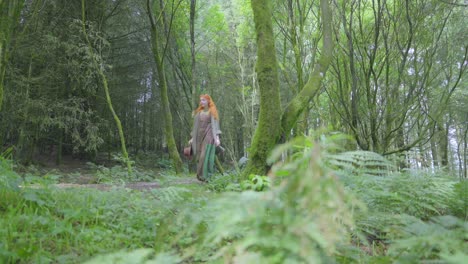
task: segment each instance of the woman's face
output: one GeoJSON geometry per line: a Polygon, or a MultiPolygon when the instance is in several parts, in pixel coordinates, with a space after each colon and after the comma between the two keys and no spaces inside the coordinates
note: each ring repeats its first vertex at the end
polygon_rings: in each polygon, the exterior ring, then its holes
{"type": "Polygon", "coordinates": [[[204,98],[200,98],[200,105],[205,108],[209,107],[208,106],[208,100],[204,98]]]}

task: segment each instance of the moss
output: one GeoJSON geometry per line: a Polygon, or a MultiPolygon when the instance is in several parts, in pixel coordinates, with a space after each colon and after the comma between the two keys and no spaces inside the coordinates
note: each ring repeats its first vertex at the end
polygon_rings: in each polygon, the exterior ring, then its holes
{"type": "Polygon", "coordinates": [[[276,56],[274,52],[275,48],[274,38],[272,26],[270,1],[262,0],[251,0],[254,17],[255,27],[257,35],[257,59],[256,70],[260,91],[260,108],[258,125],[253,138],[249,157],[249,161],[242,176],[245,180],[251,174],[264,175],[268,169],[266,162],[267,157],[278,141],[280,134],[280,126],[281,108],[279,88],[279,83],[276,56]]]}
{"type": "Polygon", "coordinates": [[[321,6],[324,37],[324,43],[321,54],[322,54],[309,79],[302,90],[288,105],[283,114],[280,113],[281,110],[277,69],[277,62],[275,52],[274,37],[272,27],[270,1],[266,0],[252,0],[251,3],[253,11],[256,31],[257,35],[257,60],[256,71],[260,88],[260,107],[259,122],[253,138],[248,164],[242,176],[245,180],[251,174],[265,175],[268,169],[266,162],[268,156],[270,152],[278,142],[282,133],[287,135],[312,98],[317,94],[320,89],[322,80],[327,70],[331,60],[333,50],[331,20],[331,15],[328,0],[321,0],[321,6]]]}
{"type": "MultiPolygon", "coordinates": [[[[157,26],[149,6],[148,4],[148,13],[151,25],[152,50],[156,65],[156,68],[160,85],[160,89],[161,101],[165,126],[165,130],[164,130],[170,157],[177,175],[183,172],[183,164],[181,159],[175,142],[173,130],[172,116],[170,108],[169,103],[167,88],[167,83],[165,74],[164,69],[164,65],[162,57],[159,53],[160,47],[159,48],[160,43],[158,42],[159,38],[157,26]]],[[[157,21],[164,21],[164,19],[160,19],[162,20],[157,21]]]]}

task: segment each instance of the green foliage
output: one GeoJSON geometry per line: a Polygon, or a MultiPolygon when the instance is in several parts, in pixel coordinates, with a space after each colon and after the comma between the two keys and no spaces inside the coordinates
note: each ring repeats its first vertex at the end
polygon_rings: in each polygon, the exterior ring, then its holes
{"type": "MultiPolygon", "coordinates": [[[[438,177],[433,174],[414,171],[407,173],[398,173],[389,171],[387,175],[383,174],[382,170],[388,162],[383,157],[379,158],[377,154],[371,154],[372,160],[379,161],[376,166],[369,166],[364,174],[359,170],[360,164],[367,164],[358,155],[350,156],[337,162],[331,160],[330,164],[337,165],[346,160],[345,164],[338,167],[339,174],[349,191],[353,191],[363,201],[367,204],[369,212],[357,211],[356,218],[356,238],[364,235],[367,241],[359,240],[366,247],[371,247],[374,257],[361,256],[357,259],[378,263],[383,261],[388,262],[411,263],[423,261],[438,260],[455,258],[467,250],[464,242],[468,227],[463,220],[466,214],[465,210],[460,208],[466,207],[466,194],[461,191],[465,182],[456,183],[449,178],[438,177]],[[382,255],[387,255],[383,260],[382,255]]],[[[362,154],[369,156],[366,151],[362,154]]]]}
{"type": "Polygon", "coordinates": [[[268,189],[270,186],[270,178],[267,176],[263,176],[251,174],[248,179],[241,182],[241,186],[242,190],[247,190],[262,191],[268,189]]]}
{"type": "Polygon", "coordinates": [[[206,37],[211,39],[217,43],[222,43],[226,41],[225,37],[228,32],[226,21],[224,15],[221,11],[219,5],[212,5],[206,12],[206,14],[202,14],[206,17],[200,26],[206,30],[207,35],[206,37]]]}
{"type": "Polygon", "coordinates": [[[167,169],[171,167],[172,165],[171,160],[165,157],[160,157],[159,153],[151,152],[145,152],[141,151],[143,152],[138,152],[138,154],[134,155],[135,163],[136,167],[145,168],[155,168],[167,169]]]}
{"type": "Polygon", "coordinates": [[[191,191],[189,189],[182,187],[171,186],[164,188],[160,189],[156,189],[151,192],[153,196],[154,197],[162,203],[169,204],[172,202],[180,202],[186,199],[190,196],[191,191]]]}
{"type": "MultiPolygon", "coordinates": [[[[444,258],[450,259],[454,255],[462,255],[467,256],[468,246],[466,242],[468,231],[468,225],[465,221],[449,215],[432,217],[429,222],[424,222],[418,219],[413,219],[413,221],[404,226],[399,236],[393,240],[388,250],[388,255],[400,261],[400,263],[411,263],[444,258]]],[[[455,263],[450,260],[449,263],[455,263]]]]}
{"type": "Polygon", "coordinates": [[[156,162],[155,161],[157,167],[165,169],[169,169],[173,167],[173,165],[170,159],[166,158],[160,158],[162,159],[157,159],[156,162]]]}
{"type": "Polygon", "coordinates": [[[155,264],[164,263],[166,264],[179,263],[180,261],[178,257],[167,254],[159,254],[156,256],[154,256],[154,250],[142,248],[143,249],[139,249],[131,251],[121,251],[109,254],[102,255],[85,262],[84,264],[126,264],[130,263],[137,264],[155,264]]]}
{"type": "Polygon", "coordinates": [[[251,8],[251,0],[237,0],[232,2],[235,8],[233,8],[235,15],[230,19],[234,20],[231,23],[237,26],[235,28],[236,40],[236,46],[243,48],[251,45],[251,39],[254,38],[255,34],[252,9],[251,8]]]}
{"type": "Polygon", "coordinates": [[[154,180],[154,175],[149,172],[143,171],[136,168],[133,169],[132,174],[129,175],[127,168],[122,167],[121,165],[117,165],[110,168],[100,165],[95,165],[91,163],[88,163],[93,171],[95,170],[96,183],[112,183],[121,184],[127,182],[139,182],[137,181],[148,182],[154,180]]]}
{"type": "MultiPolygon", "coordinates": [[[[269,176],[252,176],[250,181],[264,187],[266,178],[270,181],[269,187],[260,191],[241,191],[237,175],[215,175],[210,183],[204,185],[176,176],[170,171],[162,171],[158,178],[160,187],[142,192],[117,187],[105,192],[89,189],[58,189],[51,186],[59,176],[51,172],[42,177],[26,174],[23,181],[12,169],[12,163],[3,159],[0,167],[2,175],[0,193],[0,243],[0,262],[55,262],[76,263],[88,260],[92,263],[127,263],[130,259],[135,263],[227,262],[246,263],[401,263],[434,262],[454,263],[466,257],[466,234],[468,230],[466,223],[466,182],[455,182],[451,179],[415,171],[404,173],[390,172],[384,176],[381,164],[389,164],[383,157],[366,152],[350,155],[339,145],[346,144],[345,137],[337,134],[317,138],[299,138],[278,147],[269,160],[273,165],[269,176]],[[331,157],[343,157],[337,161],[333,161],[331,157]],[[365,171],[360,164],[367,165],[365,171]]],[[[97,170],[124,183],[127,176],[124,167],[107,168],[96,166],[97,170]]]]}
{"type": "MultiPolygon", "coordinates": [[[[345,192],[337,179],[322,160],[320,146],[307,138],[308,143],[294,159],[285,164],[277,164],[272,173],[288,170],[290,175],[279,185],[261,192],[246,191],[239,193],[225,193],[215,199],[208,201],[201,214],[194,215],[192,210],[183,213],[177,225],[184,227],[177,235],[181,239],[175,243],[186,248],[180,254],[189,257],[188,261],[215,261],[223,257],[223,261],[267,263],[299,263],[303,262],[326,263],[333,260],[332,256],[337,250],[336,243],[348,243],[350,238],[350,230],[353,226],[352,208],[361,206],[354,198],[345,192]]],[[[287,144],[283,149],[290,149],[295,145],[287,144]]],[[[265,175],[256,179],[266,179],[265,175]]]]}
{"type": "Polygon", "coordinates": [[[228,191],[240,191],[241,189],[240,185],[238,184],[239,178],[239,174],[232,172],[234,173],[226,174],[215,174],[211,177],[209,182],[207,184],[207,188],[208,188],[213,191],[217,192],[228,191]]]}
{"type": "Polygon", "coordinates": [[[427,176],[416,177],[404,174],[392,174],[385,177],[375,177],[355,178],[355,176],[351,179],[344,179],[350,189],[357,193],[360,199],[366,202],[373,211],[381,212],[412,215],[422,219],[427,219],[432,216],[446,214],[449,210],[449,204],[453,189],[454,182],[448,180],[427,176]]]}
{"type": "MultiPolygon", "coordinates": [[[[63,15],[63,7],[58,3],[44,2],[43,8],[49,13],[39,16],[35,14],[26,15],[22,30],[23,34],[19,35],[17,40],[19,48],[14,50],[14,58],[7,74],[9,83],[6,87],[6,97],[5,112],[0,113],[1,119],[11,124],[2,133],[17,135],[12,137],[7,137],[9,144],[16,145],[17,151],[14,156],[18,160],[31,161],[34,149],[38,146],[44,146],[53,145],[63,147],[69,153],[94,153],[104,142],[102,132],[109,125],[99,112],[98,105],[99,88],[96,73],[92,63],[92,54],[80,34],[82,21],[63,15]]],[[[93,24],[89,25],[90,37],[95,44],[104,49],[109,45],[93,24]]],[[[108,66],[101,61],[103,68],[108,66]]],[[[30,12],[34,10],[25,10],[30,12]]]]}
{"type": "Polygon", "coordinates": [[[464,179],[466,180],[462,180],[454,185],[454,190],[450,197],[449,207],[451,214],[452,214],[465,220],[466,222],[468,219],[468,180],[464,179]]]}
{"type": "Polygon", "coordinates": [[[0,156],[0,213],[5,210],[9,207],[11,203],[15,203],[21,201],[21,196],[19,190],[19,186],[21,182],[21,177],[16,173],[12,169],[12,162],[9,160],[4,158],[5,152],[0,156]]]}
{"type": "MultiPolygon", "coordinates": [[[[78,189],[57,189],[46,186],[38,189],[26,188],[22,189],[20,199],[4,201],[8,204],[5,209],[0,210],[0,224],[3,228],[0,232],[0,263],[10,263],[19,261],[37,263],[54,262],[78,263],[92,256],[117,251],[122,248],[133,249],[155,247],[154,241],[160,225],[166,218],[172,218],[176,209],[186,202],[197,203],[191,198],[193,192],[181,187],[173,187],[153,190],[151,193],[130,191],[125,189],[115,189],[105,192],[82,188],[78,189]]],[[[155,258],[158,260],[175,258],[165,255],[155,258]]],[[[147,256],[140,251],[135,251],[133,256],[142,254],[143,259],[147,256]]]]}
{"type": "Polygon", "coordinates": [[[385,176],[395,170],[395,166],[390,162],[380,155],[374,152],[366,151],[350,151],[346,152],[342,152],[338,154],[330,155],[326,158],[329,158],[328,163],[334,168],[337,173],[351,174],[353,175],[366,177],[373,176],[385,176]]]}

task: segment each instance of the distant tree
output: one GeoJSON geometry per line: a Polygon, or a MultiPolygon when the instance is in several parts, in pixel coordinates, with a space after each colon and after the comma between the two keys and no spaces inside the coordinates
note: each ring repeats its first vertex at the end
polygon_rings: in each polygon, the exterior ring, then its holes
{"type": "Polygon", "coordinates": [[[339,117],[339,121],[336,125],[353,135],[361,149],[373,151],[385,155],[398,154],[401,168],[409,166],[405,152],[417,147],[422,148],[432,140],[434,161],[440,160],[441,166],[447,166],[448,156],[448,133],[447,108],[454,92],[460,84],[461,78],[466,70],[466,46],[456,35],[463,35],[455,21],[458,7],[439,1],[364,1],[334,1],[340,18],[335,25],[336,38],[339,42],[331,73],[333,77],[327,90],[332,106],[332,115],[339,117]]]}
{"type": "Polygon", "coordinates": [[[125,138],[122,127],[120,119],[116,113],[113,106],[109,91],[108,81],[103,69],[98,60],[98,55],[94,53],[92,45],[89,39],[88,34],[86,29],[86,25],[85,4],[86,0],[82,0],[81,3],[82,7],[81,12],[82,10],[82,33],[83,33],[89,48],[89,52],[95,67],[96,72],[97,71],[102,82],[106,98],[106,101],[111,112],[115,122],[118,129],[121,146],[122,155],[125,163],[127,167],[128,173],[130,176],[132,173],[132,169],[131,162],[128,156],[128,153],[126,147],[125,138]]]}
{"type": "MultiPolygon", "coordinates": [[[[162,1],[160,6],[156,1],[147,0],[146,4],[151,26],[151,35],[153,56],[156,64],[156,73],[158,77],[158,82],[160,89],[162,108],[163,113],[165,130],[164,131],[170,158],[171,158],[176,173],[181,173],[183,169],[182,166],[182,162],[175,142],[173,128],[173,120],[169,103],[167,81],[165,69],[165,58],[168,45],[162,42],[164,40],[163,36],[165,35],[159,32],[165,32],[165,6],[162,1]]],[[[166,41],[168,41],[168,37],[166,37],[166,41]]]]}
{"type": "Polygon", "coordinates": [[[9,51],[11,39],[14,30],[17,24],[23,5],[24,1],[20,0],[0,0],[0,111],[2,107],[4,89],[3,88],[6,66],[9,56],[9,51]]]}

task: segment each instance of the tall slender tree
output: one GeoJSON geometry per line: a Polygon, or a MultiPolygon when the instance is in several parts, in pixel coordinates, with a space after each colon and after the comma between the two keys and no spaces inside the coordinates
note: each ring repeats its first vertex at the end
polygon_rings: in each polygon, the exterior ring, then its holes
{"type": "Polygon", "coordinates": [[[113,106],[109,91],[108,82],[106,75],[104,74],[104,70],[98,62],[96,58],[93,54],[93,48],[91,43],[88,37],[86,27],[85,4],[85,0],[81,0],[82,16],[82,30],[88,45],[95,67],[98,72],[100,78],[102,82],[106,97],[106,101],[111,112],[115,122],[118,129],[121,146],[121,149],[124,161],[127,167],[128,173],[130,176],[132,173],[132,169],[131,162],[128,156],[128,153],[126,147],[125,138],[122,126],[120,119],[116,113],[113,106]]]}
{"type": "Polygon", "coordinates": [[[8,50],[12,35],[19,18],[21,10],[23,6],[24,1],[20,0],[0,0],[0,111],[2,107],[3,97],[3,89],[6,66],[8,59],[9,52],[8,50]]]}
{"type": "Polygon", "coordinates": [[[341,119],[340,128],[353,135],[360,149],[373,151],[386,155],[399,154],[402,168],[408,166],[404,152],[418,146],[423,146],[431,139],[433,155],[446,163],[447,149],[447,126],[445,117],[451,96],[459,85],[461,77],[466,69],[466,49],[452,32],[459,26],[452,27],[457,8],[438,1],[411,1],[407,0],[391,1],[384,0],[376,1],[334,1],[340,18],[339,23],[335,23],[336,40],[340,41],[332,68],[333,79],[329,80],[335,84],[327,87],[327,92],[330,96],[333,114],[341,119]]]}
{"type": "Polygon", "coordinates": [[[162,39],[160,32],[160,27],[162,27],[164,22],[164,10],[165,6],[156,9],[157,3],[150,0],[146,1],[147,12],[151,26],[151,36],[153,56],[156,64],[156,71],[158,78],[158,82],[160,89],[162,108],[164,115],[165,136],[170,157],[172,161],[175,170],[178,174],[183,171],[181,159],[175,142],[173,129],[172,118],[168,95],[168,90],[164,62],[166,48],[161,41],[162,39]],[[153,13],[159,11],[157,18],[156,19],[153,13]]]}
{"type": "Polygon", "coordinates": [[[196,52],[195,47],[196,49],[195,43],[196,45],[195,38],[195,29],[196,7],[196,0],[191,0],[190,3],[190,40],[191,62],[191,74],[192,106],[192,110],[193,108],[194,110],[197,105],[198,101],[198,91],[196,81],[196,52]]]}

